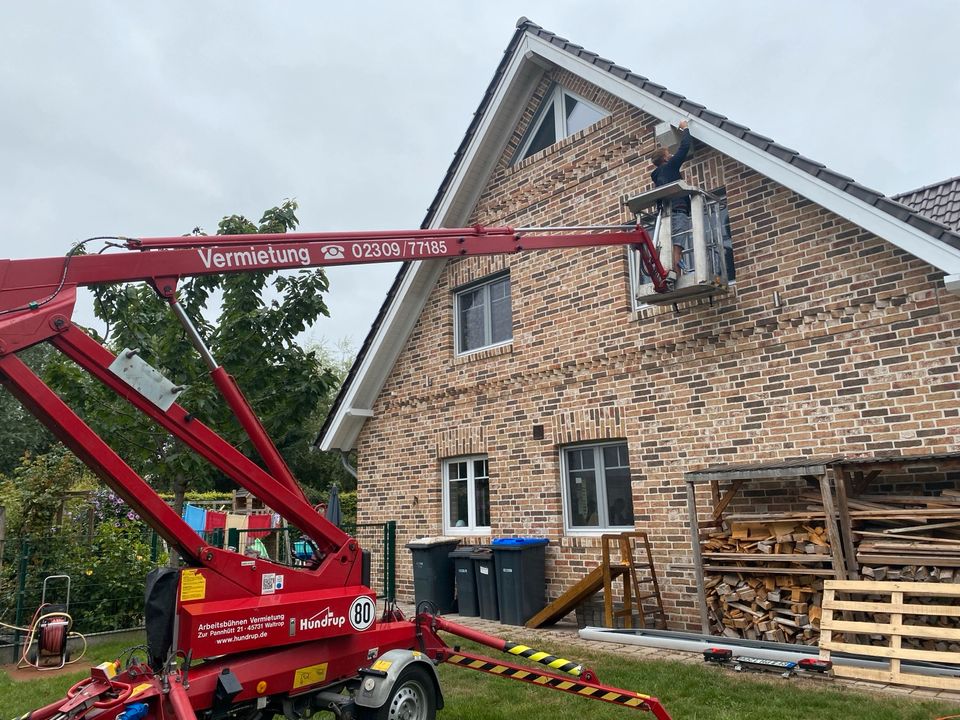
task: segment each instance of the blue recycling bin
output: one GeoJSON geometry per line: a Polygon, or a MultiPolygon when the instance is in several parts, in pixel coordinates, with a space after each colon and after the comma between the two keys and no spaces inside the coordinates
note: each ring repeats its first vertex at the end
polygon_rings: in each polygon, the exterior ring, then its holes
{"type": "Polygon", "coordinates": [[[492,547],[496,572],[498,604],[501,624],[522,625],[546,606],[545,569],[545,549],[550,540],[544,538],[502,538],[493,540],[492,547]]]}

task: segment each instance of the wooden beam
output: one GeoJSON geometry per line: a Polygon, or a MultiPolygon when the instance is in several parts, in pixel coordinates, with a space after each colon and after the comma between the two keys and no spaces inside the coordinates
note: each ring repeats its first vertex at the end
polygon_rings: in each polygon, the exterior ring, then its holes
{"type": "Polygon", "coordinates": [[[746,469],[725,471],[719,470],[707,472],[703,471],[685,473],[685,482],[694,483],[716,480],[722,481],[791,478],[802,477],[808,475],[820,475],[826,472],[826,466],[822,464],[815,465],[779,468],[768,468],[746,469]]]}
{"type": "Polygon", "coordinates": [[[731,486],[719,501],[715,503],[715,506],[712,513],[715,520],[719,520],[722,516],[723,512],[734,498],[745,481],[741,479],[739,480],[735,480],[731,486]]]}
{"type": "Polygon", "coordinates": [[[852,538],[852,524],[847,500],[848,476],[843,469],[838,467],[834,471],[834,483],[836,491],[839,516],[839,528],[843,544],[842,548],[846,566],[847,577],[854,580],[859,579],[859,565],[856,558],[856,554],[852,538]]]}
{"type": "Polygon", "coordinates": [[[697,587],[697,597],[700,615],[702,632],[710,635],[710,627],[707,609],[704,581],[704,572],[699,535],[699,526],[696,502],[696,488],[693,482],[688,480],[686,484],[687,488],[687,501],[695,576],[697,587]]]}
{"type": "Polygon", "coordinates": [[[842,540],[840,536],[836,518],[836,514],[829,476],[825,473],[819,477],[819,481],[825,514],[825,521],[828,539],[830,543],[833,560],[833,567],[837,578],[845,578],[846,571],[842,548],[842,540]]]}

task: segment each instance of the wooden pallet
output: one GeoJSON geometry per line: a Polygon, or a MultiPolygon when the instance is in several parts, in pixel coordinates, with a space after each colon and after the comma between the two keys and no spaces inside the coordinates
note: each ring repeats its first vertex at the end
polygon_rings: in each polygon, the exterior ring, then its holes
{"type": "Polygon", "coordinates": [[[888,667],[881,670],[835,665],[833,671],[836,676],[886,683],[899,684],[947,690],[960,690],[960,678],[926,675],[903,671],[900,663],[905,660],[923,661],[954,665],[960,673],[960,653],[902,647],[903,638],[960,642],[960,629],[904,624],[917,616],[960,617],[960,605],[907,603],[903,598],[960,598],[960,584],[942,583],[857,581],[827,580],[825,584],[821,624],[820,657],[829,660],[831,651],[851,653],[886,660],[888,667]],[[887,646],[869,645],[854,641],[835,642],[832,634],[842,632],[847,637],[861,635],[883,635],[890,639],[887,646]],[[889,615],[889,622],[883,623],[858,621],[834,618],[834,613],[876,613],[889,615]],[[856,599],[864,595],[882,595],[883,601],[856,599]],[[836,595],[843,595],[847,599],[838,599],[836,595]]]}

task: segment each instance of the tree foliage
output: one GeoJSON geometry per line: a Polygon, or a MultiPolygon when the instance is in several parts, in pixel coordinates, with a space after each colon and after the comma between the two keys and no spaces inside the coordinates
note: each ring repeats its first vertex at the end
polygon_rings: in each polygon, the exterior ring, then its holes
{"type": "MultiPolygon", "coordinates": [[[[324,297],[329,283],[322,268],[281,273],[249,272],[188,278],[179,283],[177,297],[220,365],[232,374],[296,477],[305,484],[325,489],[331,480],[318,474],[324,467],[308,451],[318,425],[312,422],[323,402],[334,393],[339,379],[316,350],[306,350],[296,343],[297,335],[329,312],[324,297]]],[[[95,288],[95,314],[107,324],[105,343],[117,353],[125,348],[138,349],[140,356],[176,384],[188,387],[178,401],[247,455],[259,462],[251,443],[214,386],[204,364],[166,303],[147,285],[109,285],[95,288]]],[[[117,398],[97,386],[76,367],[61,362],[49,370],[47,378],[81,407],[83,416],[139,472],[161,490],[232,488],[219,472],[117,398]]],[[[297,227],[296,202],[290,200],[265,212],[257,224],[238,214],[221,219],[216,234],[282,233],[297,227]]]]}
{"type": "MultiPolygon", "coordinates": [[[[50,449],[55,441],[51,434],[9,393],[0,388],[0,464],[0,474],[10,474],[16,469],[25,453],[35,455],[43,453],[50,449]]],[[[42,373],[53,350],[49,346],[41,345],[29,349],[21,354],[21,358],[36,372],[42,373]]]]}

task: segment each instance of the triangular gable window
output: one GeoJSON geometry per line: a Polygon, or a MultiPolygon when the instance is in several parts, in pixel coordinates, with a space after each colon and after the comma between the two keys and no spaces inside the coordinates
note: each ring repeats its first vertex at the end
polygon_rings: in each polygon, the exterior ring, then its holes
{"type": "Polygon", "coordinates": [[[544,101],[534,122],[517,156],[517,160],[522,160],[591,125],[610,114],[604,110],[556,84],[544,101]]]}

